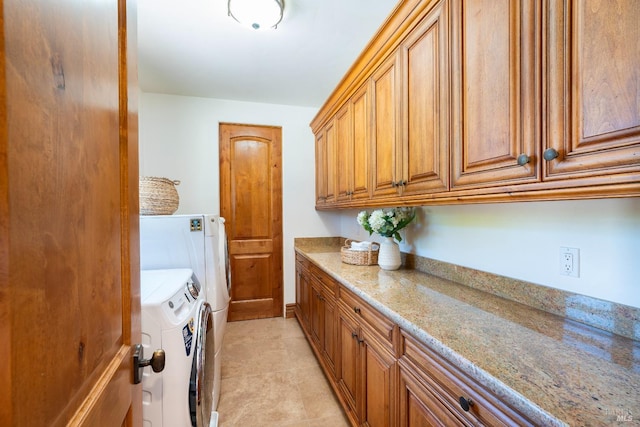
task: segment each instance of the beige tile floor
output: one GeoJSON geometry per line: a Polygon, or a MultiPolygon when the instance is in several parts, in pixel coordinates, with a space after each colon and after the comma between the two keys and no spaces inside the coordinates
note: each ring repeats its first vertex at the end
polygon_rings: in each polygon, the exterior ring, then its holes
{"type": "Polygon", "coordinates": [[[221,394],[218,410],[219,416],[219,427],[349,427],[348,422],[308,343],[295,319],[273,318],[228,323],[223,344],[221,394]]]}

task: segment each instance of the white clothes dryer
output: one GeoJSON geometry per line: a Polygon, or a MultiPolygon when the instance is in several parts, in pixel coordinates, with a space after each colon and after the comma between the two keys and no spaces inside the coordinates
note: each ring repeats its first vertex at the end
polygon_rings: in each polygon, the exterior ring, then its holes
{"type": "Polygon", "coordinates": [[[157,215],[140,217],[140,242],[141,266],[143,270],[160,269],[191,268],[195,275],[195,281],[201,285],[205,295],[205,300],[212,308],[214,343],[213,353],[209,354],[208,364],[214,365],[213,408],[217,409],[220,393],[221,363],[221,354],[224,332],[226,327],[231,285],[228,266],[227,242],[224,218],[208,214],[195,214],[191,215],[157,215]]]}
{"type": "Polygon", "coordinates": [[[213,329],[210,324],[212,320],[210,304],[206,303],[198,285],[193,279],[193,271],[189,269],[166,269],[162,270],[141,270],[141,291],[142,343],[145,354],[150,354],[157,349],[164,349],[166,359],[164,370],[155,374],[145,367],[142,378],[143,398],[143,426],[148,427],[211,427],[217,425],[217,416],[212,407],[213,371],[207,373],[206,354],[214,345],[214,336],[209,332],[213,329]]]}

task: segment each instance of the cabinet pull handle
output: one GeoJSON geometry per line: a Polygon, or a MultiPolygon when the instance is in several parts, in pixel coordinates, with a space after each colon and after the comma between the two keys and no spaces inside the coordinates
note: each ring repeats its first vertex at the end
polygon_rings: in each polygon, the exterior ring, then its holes
{"type": "Polygon", "coordinates": [[[360,308],[356,307],[354,307],[354,311],[356,314],[360,314],[360,308]]]}
{"type": "Polygon", "coordinates": [[[549,148],[543,152],[543,157],[546,161],[550,161],[558,157],[559,155],[558,151],[553,148],[549,148]]]}
{"type": "Polygon", "coordinates": [[[358,337],[357,333],[356,332],[352,332],[352,338],[357,339],[358,337]]]}
{"type": "Polygon", "coordinates": [[[395,188],[398,184],[394,181],[392,181],[391,184],[391,186],[395,188]]]}
{"type": "Polygon", "coordinates": [[[468,412],[471,406],[473,406],[473,402],[471,399],[467,399],[461,396],[459,399],[459,401],[460,405],[465,412],[468,412]]]}
{"type": "Polygon", "coordinates": [[[406,180],[403,180],[398,183],[399,185],[400,186],[404,186],[402,187],[406,186],[407,182],[406,180]]]}
{"type": "Polygon", "coordinates": [[[530,157],[526,154],[522,154],[517,157],[517,164],[521,166],[523,166],[528,163],[530,162],[530,157]]]}
{"type": "Polygon", "coordinates": [[[364,342],[364,339],[358,338],[358,342],[361,346],[364,342]]]}

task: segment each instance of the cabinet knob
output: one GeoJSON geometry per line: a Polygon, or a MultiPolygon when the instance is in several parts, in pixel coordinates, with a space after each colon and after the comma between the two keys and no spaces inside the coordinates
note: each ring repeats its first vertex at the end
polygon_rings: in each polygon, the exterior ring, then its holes
{"type": "Polygon", "coordinates": [[[356,332],[352,332],[352,338],[357,339],[358,337],[357,333],[356,332]]]}
{"type": "Polygon", "coordinates": [[[523,166],[528,163],[530,162],[530,157],[527,155],[523,153],[517,157],[517,164],[521,166],[523,166]]]}
{"type": "Polygon", "coordinates": [[[403,180],[399,182],[398,185],[401,186],[406,186],[407,182],[406,180],[403,180]]]}
{"type": "Polygon", "coordinates": [[[543,152],[543,157],[546,161],[550,161],[558,157],[559,155],[558,151],[553,148],[549,148],[543,152]]]}
{"type": "Polygon", "coordinates": [[[358,307],[354,307],[354,311],[356,314],[360,314],[360,308],[358,307]]]}
{"type": "Polygon", "coordinates": [[[395,188],[398,184],[394,181],[392,181],[391,184],[391,186],[395,188]]]}
{"type": "Polygon", "coordinates": [[[471,406],[473,406],[473,403],[471,399],[467,399],[461,396],[459,399],[459,401],[460,405],[465,412],[468,412],[471,406]]]}

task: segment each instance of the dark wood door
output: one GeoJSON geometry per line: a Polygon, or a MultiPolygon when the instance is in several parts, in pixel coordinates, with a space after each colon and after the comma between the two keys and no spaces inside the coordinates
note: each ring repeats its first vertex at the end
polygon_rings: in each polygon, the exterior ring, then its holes
{"type": "Polygon", "coordinates": [[[1,426],[141,426],[141,386],[132,384],[131,346],[140,340],[138,213],[138,181],[135,36],[135,1],[100,1],[4,0],[0,7],[0,238],[0,410],[1,426]]]}
{"type": "Polygon", "coordinates": [[[281,128],[277,127],[221,123],[219,131],[220,137],[220,180],[221,214],[226,220],[232,282],[229,321],[283,316],[282,261],[282,189],[281,158],[281,128]]]}

